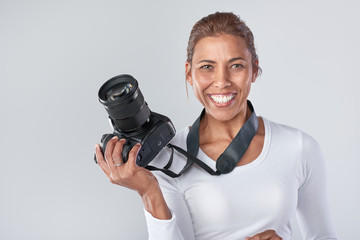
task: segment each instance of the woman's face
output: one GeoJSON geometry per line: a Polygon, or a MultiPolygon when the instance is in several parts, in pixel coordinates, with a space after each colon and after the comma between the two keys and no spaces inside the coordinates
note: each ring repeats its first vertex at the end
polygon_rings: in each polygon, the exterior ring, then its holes
{"type": "Polygon", "coordinates": [[[206,113],[220,121],[227,121],[233,119],[241,113],[246,113],[247,105],[247,99],[251,87],[251,83],[255,81],[257,74],[252,67],[251,56],[246,46],[245,42],[241,37],[225,34],[214,37],[207,37],[199,40],[195,46],[193,55],[192,64],[186,62],[186,79],[192,87],[196,96],[206,110],[206,113]]]}

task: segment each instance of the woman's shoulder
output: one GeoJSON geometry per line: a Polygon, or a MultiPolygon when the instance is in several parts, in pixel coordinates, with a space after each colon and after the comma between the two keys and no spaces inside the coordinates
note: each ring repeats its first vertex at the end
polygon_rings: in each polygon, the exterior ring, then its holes
{"type": "Polygon", "coordinates": [[[295,139],[299,140],[313,144],[317,142],[311,135],[300,129],[289,125],[269,120],[269,119],[262,117],[264,123],[267,128],[271,133],[272,137],[278,137],[284,139],[295,139]]]}
{"type": "Polygon", "coordinates": [[[263,118],[264,119],[264,123],[268,125],[268,129],[270,129],[271,135],[271,143],[273,147],[277,147],[283,151],[288,150],[288,151],[298,155],[302,161],[308,161],[313,158],[311,156],[322,156],[320,145],[316,139],[312,136],[306,132],[298,128],[268,120],[263,118]]]}

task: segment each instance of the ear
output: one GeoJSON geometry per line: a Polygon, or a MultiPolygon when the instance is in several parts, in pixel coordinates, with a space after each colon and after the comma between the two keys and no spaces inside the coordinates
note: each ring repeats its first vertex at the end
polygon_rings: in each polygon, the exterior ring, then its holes
{"type": "MultiPolygon", "coordinates": [[[[254,83],[255,82],[257,77],[258,77],[259,69],[260,68],[255,68],[257,69],[253,69],[253,73],[251,82],[254,83]]],[[[259,61],[257,59],[255,62],[256,67],[257,66],[258,66],[259,61]]]]}
{"type": "Polygon", "coordinates": [[[192,86],[193,83],[191,73],[191,64],[188,62],[186,62],[185,65],[185,73],[186,81],[192,86]]]}

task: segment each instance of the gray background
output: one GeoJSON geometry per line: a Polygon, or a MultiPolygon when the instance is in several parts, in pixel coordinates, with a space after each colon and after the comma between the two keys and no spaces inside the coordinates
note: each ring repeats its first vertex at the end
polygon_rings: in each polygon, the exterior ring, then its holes
{"type": "MultiPolygon", "coordinates": [[[[279,1],[80,1],[8,1],[0,0],[0,105],[1,109],[0,140],[0,239],[145,239],[147,235],[141,200],[136,193],[111,184],[92,159],[94,146],[104,132],[110,132],[106,112],[97,100],[97,90],[104,81],[120,73],[130,73],[139,80],[141,89],[151,109],[169,116],[178,130],[191,124],[201,109],[190,89],[187,101],[184,79],[184,65],[187,41],[192,25],[203,16],[218,11],[233,11],[244,19],[253,31],[263,73],[254,85],[250,96],[258,114],[275,121],[297,127],[309,133],[320,142],[327,160],[329,196],[336,229],[341,240],[357,238],[359,214],[359,159],[358,155],[360,127],[359,100],[359,76],[358,72],[360,5],[357,1],[346,0],[340,1],[279,1]]],[[[293,239],[301,239],[296,224],[293,239]]]]}

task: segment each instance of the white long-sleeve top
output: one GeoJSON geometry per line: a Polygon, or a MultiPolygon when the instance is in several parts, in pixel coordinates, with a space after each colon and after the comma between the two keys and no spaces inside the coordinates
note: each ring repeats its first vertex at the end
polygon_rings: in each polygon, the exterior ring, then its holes
{"type": "MultiPolygon", "coordinates": [[[[207,240],[211,239],[232,240],[243,239],[269,229],[273,229],[285,240],[291,239],[291,223],[296,214],[304,239],[309,240],[337,239],[332,224],[329,212],[326,189],[324,160],[319,145],[313,138],[301,131],[287,126],[275,123],[263,118],[265,127],[265,137],[262,152],[254,161],[246,165],[236,167],[232,172],[218,176],[212,176],[194,164],[185,174],[178,178],[172,178],[160,172],[153,172],[159,181],[163,194],[173,216],[170,220],[160,220],[155,218],[149,213],[145,211],[149,237],[152,240],[207,240]]],[[[186,150],[186,138],[190,128],[186,128],[176,134],[171,143],[186,150]]],[[[165,148],[151,164],[160,167],[165,166],[170,156],[170,150],[165,148]]],[[[175,151],[173,164],[171,170],[179,172],[186,163],[186,158],[175,151]]],[[[199,149],[197,157],[215,170],[215,162],[199,149]]]]}

